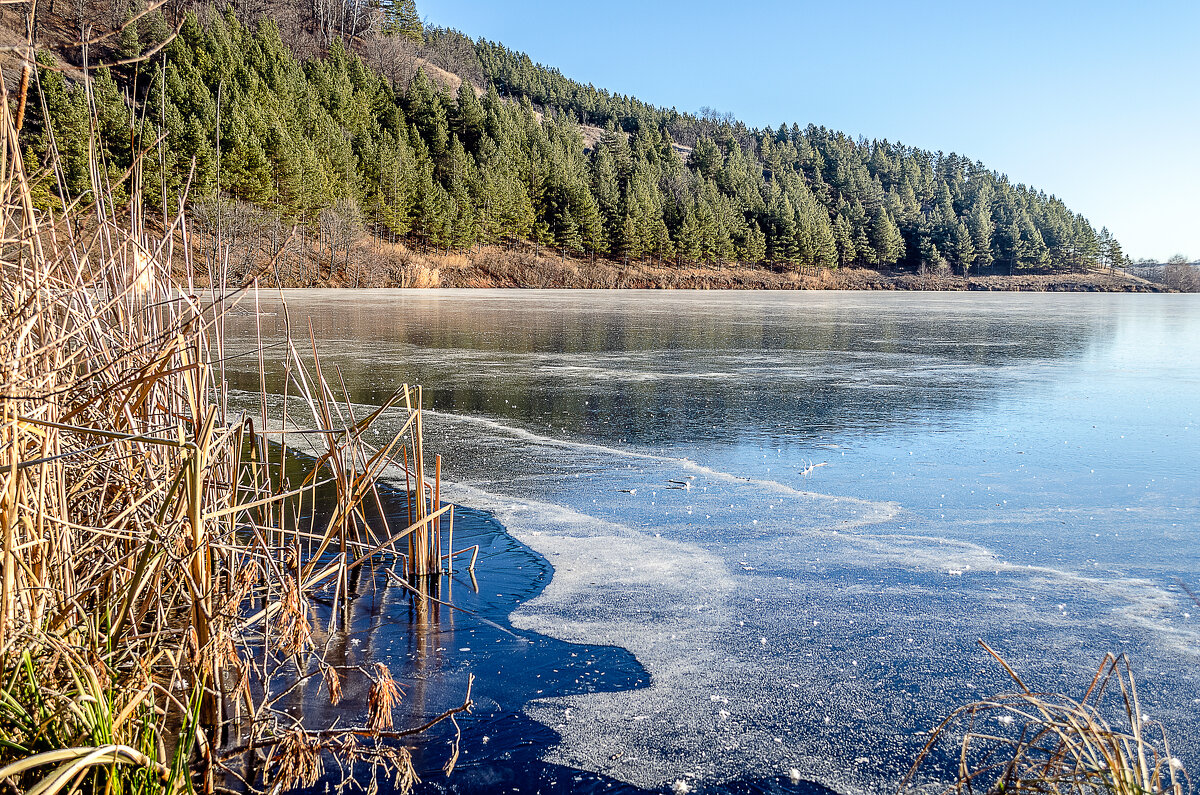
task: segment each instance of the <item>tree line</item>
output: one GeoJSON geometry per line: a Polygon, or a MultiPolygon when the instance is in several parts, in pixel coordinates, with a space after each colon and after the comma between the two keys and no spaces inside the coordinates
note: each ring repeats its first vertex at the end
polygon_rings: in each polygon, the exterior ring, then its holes
{"type": "MultiPolygon", "coordinates": [[[[682,265],[739,261],[787,268],[848,266],[1027,271],[1124,264],[1120,244],[1053,196],[1019,184],[964,157],[849,136],[814,125],[757,130],[714,112],[683,114],[577,83],[505,47],[445,30],[414,31],[415,9],[409,1],[374,31],[377,40],[421,37],[439,53],[454,53],[452,64],[428,56],[423,62],[466,75],[455,93],[418,67],[408,81],[388,77],[352,33],[360,18],[338,23],[352,35],[329,35],[321,54],[300,60],[268,16],[247,25],[232,8],[200,17],[188,14],[175,40],[147,62],[96,71],[90,92],[66,79],[49,54],[39,55],[43,103],[31,103],[22,136],[30,172],[43,174],[36,191],[45,207],[89,192],[89,131],[94,124],[102,162],[116,181],[143,152],[138,190],[145,204],[171,212],[183,193],[200,202],[222,197],[257,205],[316,232],[331,211],[381,235],[443,250],[524,241],[569,253],[626,260],[650,258],[682,265]],[[60,173],[43,173],[42,164],[61,162],[60,173]]],[[[135,55],[170,28],[156,11],[120,37],[121,54],[135,55]]]]}

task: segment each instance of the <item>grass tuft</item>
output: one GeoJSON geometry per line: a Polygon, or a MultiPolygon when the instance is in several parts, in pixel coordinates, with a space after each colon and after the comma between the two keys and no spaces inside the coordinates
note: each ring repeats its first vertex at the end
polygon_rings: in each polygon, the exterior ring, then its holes
{"type": "Polygon", "coordinates": [[[1036,793],[1047,795],[1182,795],[1192,787],[1182,763],[1173,756],[1163,726],[1143,713],[1128,658],[1107,653],[1079,701],[1060,694],[1033,692],[997,653],[980,640],[980,644],[1004,669],[1019,689],[959,707],[936,728],[903,783],[900,792],[937,790],[961,795],[974,794],[1036,793]],[[956,774],[952,784],[918,783],[934,774],[928,769],[935,752],[958,745],[956,774]]]}

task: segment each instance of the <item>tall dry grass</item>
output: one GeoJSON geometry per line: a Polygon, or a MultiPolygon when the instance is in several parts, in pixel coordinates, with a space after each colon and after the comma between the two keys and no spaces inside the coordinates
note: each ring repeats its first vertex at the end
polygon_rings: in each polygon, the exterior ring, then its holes
{"type": "MultiPolygon", "coordinates": [[[[115,207],[107,169],[93,153],[91,196],[63,198],[57,219],[35,211],[7,92],[0,81],[0,622],[0,787],[36,795],[90,791],[116,795],[233,788],[275,792],[316,782],[331,750],[346,777],[388,777],[403,791],[417,779],[402,739],[418,730],[393,729],[392,713],[402,693],[385,667],[345,669],[329,663],[313,629],[319,614],[334,628],[346,619],[362,569],[400,560],[406,584],[442,567],[436,482],[426,482],[419,399],[406,386],[370,416],[359,417],[321,366],[316,345],[288,344],[288,387],[307,408],[307,417],[268,416],[265,394],[258,417],[232,414],[221,375],[223,318],[243,293],[221,276],[207,295],[169,284],[165,262],[184,217],[164,218],[160,235],[148,235],[135,188],[129,206],[115,207]],[[370,680],[369,702],[346,710],[369,719],[340,728],[314,727],[281,705],[309,680],[323,682],[330,700],[340,700],[345,676],[370,680]],[[382,512],[375,478],[402,454],[411,457],[417,495],[406,527],[388,528],[382,512]],[[408,412],[404,427],[379,448],[366,442],[364,431],[388,408],[408,412]],[[313,461],[301,477],[285,465],[290,439],[317,440],[313,461]],[[312,511],[318,488],[334,495],[323,510],[312,511]],[[334,606],[322,614],[316,593],[334,606]]],[[[137,183],[138,167],[123,178],[137,183]]]]}
{"type": "Polygon", "coordinates": [[[917,790],[951,793],[955,795],[1029,793],[1040,795],[1183,795],[1191,790],[1190,780],[1180,760],[1173,756],[1164,727],[1144,713],[1127,657],[1107,654],[1080,698],[1032,691],[1002,657],[980,640],[980,644],[1003,668],[1019,689],[958,707],[935,730],[901,786],[901,793],[917,790]],[[952,785],[918,785],[936,751],[944,752],[957,746],[957,767],[952,785]]]}

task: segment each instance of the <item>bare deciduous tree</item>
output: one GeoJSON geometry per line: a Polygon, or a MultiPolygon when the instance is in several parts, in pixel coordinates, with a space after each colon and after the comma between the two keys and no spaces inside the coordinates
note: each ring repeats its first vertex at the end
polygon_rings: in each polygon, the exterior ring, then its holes
{"type": "Polygon", "coordinates": [[[1190,263],[1185,256],[1178,254],[1171,257],[1162,270],[1162,281],[1167,287],[1185,292],[1200,292],[1200,267],[1190,263]]]}
{"type": "Polygon", "coordinates": [[[318,217],[318,229],[320,237],[318,248],[320,252],[327,246],[329,250],[329,271],[328,278],[333,279],[336,266],[336,257],[339,252],[343,253],[343,269],[348,275],[351,249],[358,233],[362,228],[362,215],[358,203],[352,198],[342,198],[336,201],[334,205],[321,211],[318,217]]]}
{"type": "Polygon", "coordinates": [[[469,81],[476,86],[486,86],[487,80],[474,43],[464,35],[454,30],[434,30],[428,35],[425,46],[421,48],[420,57],[431,64],[469,81]]]}
{"type": "Polygon", "coordinates": [[[368,64],[377,70],[396,86],[406,87],[416,74],[420,46],[408,37],[385,34],[375,29],[365,36],[363,42],[363,55],[368,64]]]}
{"type": "MultiPolygon", "coordinates": [[[[190,208],[191,225],[201,248],[202,256],[210,276],[216,282],[224,284],[237,283],[251,276],[256,266],[256,243],[279,239],[270,235],[270,228],[279,223],[278,214],[247,203],[221,198],[207,198],[193,201],[190,208]]],[[[272,255],[271,251],[264,251],[264,255],[272,255]]]]}

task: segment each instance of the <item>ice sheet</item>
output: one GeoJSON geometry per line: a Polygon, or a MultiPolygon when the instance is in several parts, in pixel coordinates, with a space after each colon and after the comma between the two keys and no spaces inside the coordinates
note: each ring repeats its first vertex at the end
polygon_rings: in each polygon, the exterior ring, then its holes
{"type": "Polygon", "coordinates": [[[542,595],[516,608],[513,625],[567,641],[617,645],[630,649],[652,678],[648,689],[539,698],[527,712],[562,737],[545,758],[649,788],[798,773],[844,792],[892,793],[932,727],[953,706],[1007,686],[1006,678],[974,642],[984,638],[1036,686],[1080,694],[1106,650],[1131,653],[1146,711],[1167,725],[1177,755],[1200,770],[1200,742],[1193,717],[1200,701],[1200,612],[1177,582],[1200,584],[1200,457],[1195,415],[1200,408],[1200,303],[1187,296],[764,296],[454,293],[325,293],[290,294],[292,317],[312,315],[331,362],[341,365],[356,399],[368,406],[403,380],[428,384],[427,447],[447,452],[448,497],[495,513],[513,535],[552,563],[555,576],[542,595]]]}

